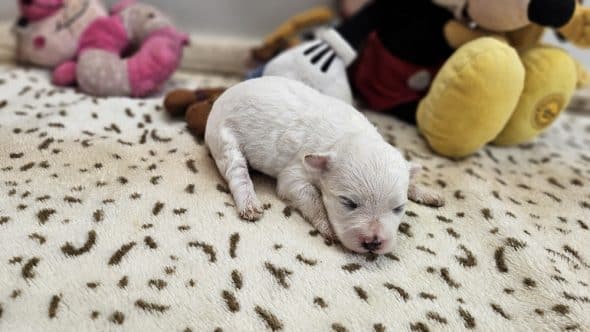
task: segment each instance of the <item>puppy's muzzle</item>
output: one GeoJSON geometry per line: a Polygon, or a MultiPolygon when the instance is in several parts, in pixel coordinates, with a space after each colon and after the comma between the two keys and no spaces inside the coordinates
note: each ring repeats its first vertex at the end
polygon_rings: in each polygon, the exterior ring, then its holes
{"type": "Polygon", "coordinates": [[[383,245],[383,241],[381,240],[376,236],[374,236],[373,239],[363,241],[362,246],[362,247],[370,252],[373,252],[378,250],[381,249],[382,245],[383,245]]]}

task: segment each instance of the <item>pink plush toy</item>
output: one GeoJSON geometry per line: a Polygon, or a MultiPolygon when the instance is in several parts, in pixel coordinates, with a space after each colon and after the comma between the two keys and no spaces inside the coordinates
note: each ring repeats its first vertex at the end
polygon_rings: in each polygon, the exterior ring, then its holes
{"type": "Polygon", "coordinates": [[[113,7],[109,15],[100,0],[18,0],[22,16],[16,26],[17,44],[17,56],[20,61],[46,67],[54,68],[53,75],[53,83],[60,86],[78,85],[83,92],[98,96],[122,96],[145,97],[157,91],[170,77],[180,64],[183,49],[188,43],[188,36],[175,28],[169,19],[153,6],[138,3],[134,0],[123,0],[113,7]]]}

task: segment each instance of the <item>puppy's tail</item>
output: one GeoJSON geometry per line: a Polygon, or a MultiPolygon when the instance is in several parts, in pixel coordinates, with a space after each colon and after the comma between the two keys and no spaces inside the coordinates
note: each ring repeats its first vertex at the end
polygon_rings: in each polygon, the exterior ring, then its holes
{"type": "Polygon", "coordinates": [[[209,88],[207,89],[199,89],[195,91],[182,89],[173,91],[168,94],[164,101],[164,106],[168,113],[173,116],[184,116],[188,127],[196,136],[203,137],[205,132],[207,120],[214,103],[225,90],[225,88],[209,88]]]}

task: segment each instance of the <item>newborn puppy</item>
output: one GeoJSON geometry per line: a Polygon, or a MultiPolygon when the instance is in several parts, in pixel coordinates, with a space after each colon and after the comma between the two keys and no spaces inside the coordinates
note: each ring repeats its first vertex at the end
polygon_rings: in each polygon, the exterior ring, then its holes
{"type": "Polygon", "coordinates": [[[392,250],[395,236],[409,198],[417,202],[439,206],[443,204],[440,197],[424,191],[409,182],[419,168],[405,160],[399,151],[386,142],[364,115],[342,101],[323,95],[302,83],[279,77],[264,77],[243,82],[227,90],[214,104],[206,126],[205,140],[221,174],[227,181],[241,218],[255,220],[261,217],[263,210],[255,192],[248,170],[248,166],[277,179],[277,192],[281,198],[290,202],[326,238],[338,238],[346,248],[359,253],[386,253],[392,250]]]}

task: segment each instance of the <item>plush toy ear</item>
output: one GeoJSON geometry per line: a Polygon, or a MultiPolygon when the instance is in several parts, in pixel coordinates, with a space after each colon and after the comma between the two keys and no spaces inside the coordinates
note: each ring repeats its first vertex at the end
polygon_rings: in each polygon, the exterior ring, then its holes
{"type": "Polygon", "coordinates": [[[423,166],[417,163],[411,162],[409,162],[410,178],[410,179],[414,179],[417,174],[421,171],[423,170],[423,166]]]}
{"type": "Polygon", "coordinates": [[[532,22],[542,26],[557,28],[561,27],[568,23],[573,17],[577,4],[577,0],[531,0],[528,9],[529,20],[532,22]]]}
{"type": "Polygon", "coordinates": [[[306,168],[313,172],[318,172],[323,173],[329,171],[332,166],[335,159],[335,153],[328,152],[326,153],[319,153],[309,154],[305,156],[303,161],[306,168]]]}

